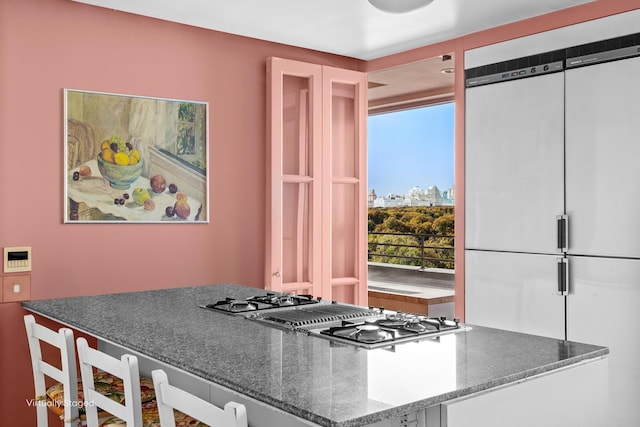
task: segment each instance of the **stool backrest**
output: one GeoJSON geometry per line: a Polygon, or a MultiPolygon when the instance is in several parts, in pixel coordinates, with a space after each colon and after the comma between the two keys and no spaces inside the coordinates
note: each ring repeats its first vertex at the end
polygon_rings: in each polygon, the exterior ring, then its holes
{"type": "Polygon", "coordinates": [[[174,409],[194,418],[210,426],[221,427],[247,427],[247,415],[245,406],[235,402],[228,402],[223,409],[215,405],[185,391],[169,384],[167,376],[162,369],[152,371],[152,375],[156,396],[157,405],[160,418],[160,423],[162,427],[175,427],[174,409]]]}
{"type": "Polygon", "coordinates": [[[60,328],[57,332],[36,323],[34,315],[25,315],[24,319],[31,358],[35,390],[35,395],[34,405],[36,405],[37,421],[37,427],[48,427],[47,400],[46,393],[45,376],[49,377],[63,385],[64,401],[63,423],[65,427],[74,427],[78,425],[78,401],[77,379],[73,333],[69,328],[60,328]],[[60,350],[60,368],[42,360],[41,341],[43,341],[60,350]]]}
{"type": "Polygon", "coordinates": [[[119,360],[101,351],[89,347],[87,342],[83,337],[77,340],[78,357],[86,407],[87,427],[99,427],[98,407],[126,422],[127,427],[142,427],[142,420],[139,369],[136,356],[125,354],[119,360]],[[94,368],[107,372],[123,380],[125,399],[125,403],[121,404],[100,393],[95,388],[93,372],[94,368]]]}

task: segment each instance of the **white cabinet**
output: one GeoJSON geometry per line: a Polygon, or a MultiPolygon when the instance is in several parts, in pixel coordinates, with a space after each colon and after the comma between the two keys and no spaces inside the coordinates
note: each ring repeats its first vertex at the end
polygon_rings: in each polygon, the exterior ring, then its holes
{"type": "Polygon", "coordinates": [[[566,166],[567,214],[569,218],[569,242],[568,251],[570,270],[570,293],[567,299],[567,339],[605,345],[611,349],[611,387],[612,419],[609,425],[630,425],[640,420],[640,407],[636,404],[640,399],[640,346],[637,339],[628,338],[640,336],[640,198],[640,121],[637,114],[640,109],[640,57],[566,70],[566,166]],[[612,323],[622,324],[621,328],[611,328],[612,323]]]}
{"type": "MultiPolygon", "coordinates": [[[[466,89],[465,211],[465,321],[471,323],[607,346],[611,351],[611,417],[605,425],[625,427],[636,424],[640,418],[640,410],[636,402],[640,401],[640,346],[634,338],[640,336],[640,180],[640,121],[637,114],[640,103],[640,57],[597,63],[585,59],[590,65],[573,68],[569,51],[591,52],[586,48],[567,49],[567,69],[547,76],[538,76],[466,89]],[[563,243],[555,217],[563,213],[568,219],[568,241],[563,243]],[[568,274],[562,274],[554,260],[557,256],[566,259],[568,274]],[[558,290],[565,290],[561,279],[566,279],[566,296],[552,295],[558,290]],[[557,246],[566,248],[558,253],[557,246]]],[[[631,46],[629,55],[637,55],[637,46],[631,46]]],[[[620,54],[618,50],[606,54],[620,54]]]]}
{"type": "Polygon", "coordinates": [[[640,363],[640,282],[640,260],[620,259],[613,258],[570,256],[571,271],[570,294],[567,298],[567,336],[569,340],[596,344],[609,347],[611,404],[612,409],[608,426],[633,426],[640,418],[640,363]]]}
{"type": "Polygon", "coordinates": [[[467,323],[563,339],[565,335],[565,298],[556,294],[556,275],[557,257],[550,255],[529,254],[467,250],[465,254],[465,266],[466,290],[465,294],[467,323]]]}
{"type": "Polygon", "coordinates": [[[601,427],[610,425],[608,417],[608,400],[607,359],[602,359],[597,361],[571,367],[556,373],[536,377],[486,393],[481,393],[442,404],[440,427],[565,427],[569,426],[592,427],[601,427]]]}
{"type": "Polygon", "coordinates": [[[640,420],[640,408],[637,404],[640,399],[640,343],[636,337],[640,336],[640,203],[640,121],[637,116],[640,103],[640,57],[578,68],[566,71],[566,207],[569,220],[569,239],[568,252],[570,268],[570,293],[567,299],[567,339],[609,346],[611,353],[611,426],[628,426],[640,420]],[[621,324],[619,328],[611,327],[615,323],[621,324]]]}
{"type": "Polygon", "coordinates": [[[640,123],[638,113],[640,109],[640,57],[589,66],[566,71],[566,207],[569,218],[569,254],[603,256],[640,257],[640,123]]]}
{"type": "Polygon", "coordinates": [[[472,88],[466,90],[465,159],[465,248],[540,253],[555,253],[557,246],[555,218],[564,212],[563,176],[564,172],[564,79],[562,72],[538,77],[472,88]]]}

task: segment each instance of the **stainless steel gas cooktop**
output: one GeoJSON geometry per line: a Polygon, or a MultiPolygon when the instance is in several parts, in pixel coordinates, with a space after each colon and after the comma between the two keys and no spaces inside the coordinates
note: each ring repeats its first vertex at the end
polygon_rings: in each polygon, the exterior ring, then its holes
{"type": "Polygon", "coordinates": [[[309,295],[297,295],[269,292],[265,295],[255,296],[240,300],[231,298],[200,306],[204,308],[243,317],[269,326],[319,337],[335,342],[367,348],[374,348],[390,346],[405,342],[437,337],[441,335],[467,329],[461,325],[458,319],[449,320],[443,317],[437,318],[393,311],[372,307],[362,307],[343,303],[322,301],[309,295]]]}

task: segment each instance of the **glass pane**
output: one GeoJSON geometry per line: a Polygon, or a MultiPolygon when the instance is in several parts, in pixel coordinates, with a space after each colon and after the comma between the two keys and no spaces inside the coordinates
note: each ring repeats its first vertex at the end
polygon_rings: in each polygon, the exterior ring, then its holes
{"type": "Polygon", "coordinates": [[[282,222],[283,230],[282,255],[283,283],[310,281],[309,265],[311,254],[311,186],[307,183],[284,183],[283,188],[283,215],[282,222]]]}
{"type": "Polygon", "coordinates": [[[332,175],[335,176],[360,178],[357,175],[357,143],[355,89],[353,85],[341,83],[332,83],[332,90],[332,175]]]}
{"type": "Polygon", "coordinates": [[[356,277],[357,249],[357,210],[358,206],[357,193],[357,184],[332,184],[332,207],[332,278],[349,277],[356,277]]]}
{"type": "Polygon", "coordinates": [[[284,175],[293,175],[308,176],[312,174],[310,158],[311,152],[310,113],[310,94],[309,90],[310,82],[308,78],[293,76],[284,76],[283,83],[283,171],[284,175]]]}

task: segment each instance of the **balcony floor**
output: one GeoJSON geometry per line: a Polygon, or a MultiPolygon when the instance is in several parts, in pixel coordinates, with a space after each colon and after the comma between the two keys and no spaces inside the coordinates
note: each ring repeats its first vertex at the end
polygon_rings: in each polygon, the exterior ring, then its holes
{"type": "Polygon", "coordinates": [[[454,300],[453,275],[451,271],[433,270],[418,270],[414,267],[370,263],[369,268],[368,292],[369,296],[369,306],[380,306],[392,310],[427,315],[433,317],[445,316],[452,319],[454,315],[454,300]]]}
{"type": "Polygon", "coordinates": [[[368,285],[369,291],[382,292],[403,295],[425,299],[433,299],[453,297],[454,293],[453,289],[449,289],[438,287],[431,287],[427,285],[418,285],[385,281],[381,281],[369,280],[368,285]]]}

